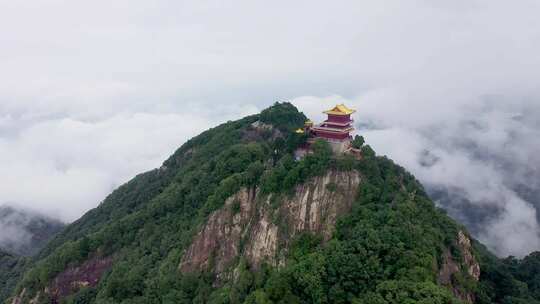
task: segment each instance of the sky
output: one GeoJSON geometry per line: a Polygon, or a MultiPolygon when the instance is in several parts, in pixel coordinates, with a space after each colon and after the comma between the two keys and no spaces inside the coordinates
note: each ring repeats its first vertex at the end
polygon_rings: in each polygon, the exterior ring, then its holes
{"type": "Polygon", "coordinates": [[[540,2],[531,0],[386,1],[161,1],[119,0],[115,1],[41,0],[26,2],[0,0],[0,200],[0,204],[14,205],[39,211],[69,223],[100,203],[108,193],[138,173],[157,167],[183,142],[207,128],[257,112],[279,100],[290,100],[313,119],[322,119],[321,111],[340,101],[357,109],[355,126],[380,155],[387,155],[414,173],[436,197],[439,205],[468,226],[475,236],[500,255],[522,255],[540,248],[540,150],[540,2]]]}

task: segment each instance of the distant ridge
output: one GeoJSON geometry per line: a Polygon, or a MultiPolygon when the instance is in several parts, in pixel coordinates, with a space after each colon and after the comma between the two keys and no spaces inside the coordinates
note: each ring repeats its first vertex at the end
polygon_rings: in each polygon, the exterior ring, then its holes
{"type": "Polygon", "coordinates": [[[21,256],[31,256],[35,254],[45,246],[48,241],[64,228],[64,224],[58,221],[32,211],[24,210],[16,207],[8,206],[0,206],[0,250],[21,256]]]}

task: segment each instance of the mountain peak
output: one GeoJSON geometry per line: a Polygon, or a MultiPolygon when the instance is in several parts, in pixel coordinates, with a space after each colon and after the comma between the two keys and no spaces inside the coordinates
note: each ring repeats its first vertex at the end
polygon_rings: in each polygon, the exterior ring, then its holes
{"type": "Polygon", "coordinates": [[[90,303],[386,303],[424,302],[445,303],[500,301],[503,297],[495,291],[501,283],[493,274],[499,274],[516,289],[515,298],[532,299],[528,293],[521,293],[516,274],[505,272],[496,259],[470,238],[466,230],[434,205],[414,176],[385,157],[379,157],[359,138],[353,141],[347,128],[351,121],[350,117],[340,120],[333,118],[319,124],[306,124],[307,117],[290,103],[277,103],[258,114],[228,122],[204,132],[186,142],[158,169],[141,174],[112,192],[101,204],[67,227],[26,268],[17,288],[12,291],[13,303],[27,303],[31,301],[90,303]],[[344,125],[337,133],[348,135],[339,139],[361,152],[361,157],[350,153],[334,153],[330,131],[344,125]],[[298,149],[307,148],[310,152],[295,158],[298,149]],[[303,127],[307,132],[300,134],[294,131],[303,127]]]}

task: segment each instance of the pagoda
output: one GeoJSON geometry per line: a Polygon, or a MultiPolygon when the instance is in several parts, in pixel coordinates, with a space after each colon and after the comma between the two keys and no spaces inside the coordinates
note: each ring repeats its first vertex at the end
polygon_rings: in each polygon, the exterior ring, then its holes
{"type": "Polygon", "coordinates": [[[343,153],[351,150],[351,143],[352,139],[351,132],[354,131],[353,122],[354,122],[350,115],[356,112],[355,110],[349,108],[343,104],[339,104],[331,109],[323,112],[323,113],[327,114],[327,119],[319,124],[315,124],[310,120],[306,121],[303,128],[299,128],[295,132],[300,135],[307,135],[307,141],[295,151],[295,155],[296,159],[300,159],[307,154],[312,153],[311,146],[316,140],[321,139],[327,141],[335,153],[343,153]]]}
{"type": "Polygon", "coordinates": [[[330,143],[334,152],[343,152],[349,148],[352,138],[351,133],[354,129],[353,124],[353,120],[350,115],[356,111],[347,107],[343,104],[338,104],[333,108],[322,113],[327,114],[327,119],[319,124],[315,125],[310,121],[306,122],[305,130],[308,131],[311,137],[311,142],[317,139],[323,139],[330,143]]]}
{"type": "Polygon", "coordinates": [[[325,121],[318,125],[311,127],[311,131],[316,138],[322,138],[328,141],[335,141],[339,142],[344,141],[350,141],[353,137],[349,134],[355,129],[352,125],[353,121],[350,116],[356,111],[351,109],[350,109],[343,104],[340,104],[329,110],[323,112],[328,116],[325,121]]]}

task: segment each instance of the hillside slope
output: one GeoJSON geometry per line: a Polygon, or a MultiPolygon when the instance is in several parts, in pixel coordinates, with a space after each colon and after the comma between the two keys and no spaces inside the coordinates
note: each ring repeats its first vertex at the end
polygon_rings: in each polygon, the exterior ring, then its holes
{"type": "Polygon", "coordinates": [[[23,273],[26,266],[29,265],[29,256],[34,255],[46,246],[47,242],[66,226],[58,221],[34,212],[13,207],[7,206],[0,206],[0,300],[8,297],[23,273]]]}
{"type": "Polygon", "coordinates": [[[22,257],[18,257],[6,252],[0,250],[0,299],[4,299],[8,297],[16,285],[18,280],[22,274],[27,264],[27,259],[22,257]]]}
{"type": "MultiPolygon", "coordinates": [[[[471,239],[467,231],[434,206],[414,177],[385,157],[377,157],[368,145],[363,147],[361,160],[350,155],[335,157],[326,142],[318,142],[313,146],[314,152],[299,161],[293,160],[293,152],[306,138],[291,131],[303,124],[306,117],[289,103],[275,105],[259,114],[213,128],[190,140],[171,156],[160,168],[140,175],[115,191],[96,208],[65,229],[29,265],[7,303],[357,303],[503,303],[534,303],[534,274],[520,277],[522,261],[500,261],[471,239]],[[508,292],[499,292],[502,285],[508,292]]],[[[530,271],[536,265],[532,259],[524,268],[530,271]]]]}

